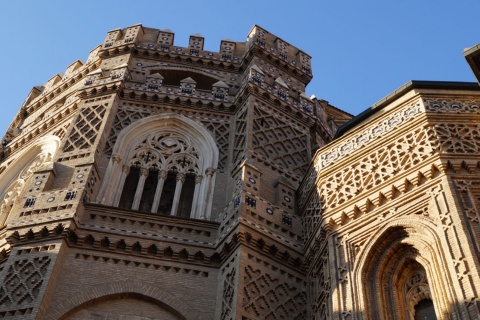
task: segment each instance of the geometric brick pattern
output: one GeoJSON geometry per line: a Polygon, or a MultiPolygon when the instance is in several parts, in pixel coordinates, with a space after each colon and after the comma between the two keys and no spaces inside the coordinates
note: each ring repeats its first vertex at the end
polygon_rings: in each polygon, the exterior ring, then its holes
{"type": "Polygon", "coordinates": [[[244,155],[246,144],[246,140],[247,122],[246,120],[248,108],[244,107],[238,112],[235,125],[235,137],[233,155],[232,161],[233,163],[233,168],[237,167],[242,160],[244,155]]]}
{"type": "Polygon", "coordinates": [[[453,124],[441,123],[435,125],[433,128],[435,134],[432,138],[440,152],[454,153],[477,154],[480,149],[480,126],[476,124],[453,124]]]}
{"type": "Polygon", "coordinates": [[[62,151],[68,152],[80,149],[81,150],[90,148],[95,141],[95,137],[97,136],[102,120],[106,110],[104,106],[98,104],[97,106],[87,107],[79,112],[75,124],[72,129],[69,136],[66,141],[62,151]]]}
{"type": "Polygon", "coordinates": [[[326,178],[321,183],[320,191],[324,198],[323,203],[329,208],[334,208],[359,195],[362,191],[370,189],[385,182],[395,176],[398,172],[406,170],[415,166],[432,155],[433,149],[427,136],[427,132],[422,128],[419,128],[390,143],[381,147],[370,154],[357,160],[326,178]]]}
{"type": "Polygon", "coordinates": [[[211,133],[215,140],[220,153],[219,158],[218,169],[223,171],[228,164],[229,138],[230,128],[230,123],[226,121],[214,121],[213,119],[209,121],[200,121],[210,133],[211,133]]]}
{"type": "Polygon", "coordinates": [[[264,272],[260,269],[255,269],[251,266],[247,265],[244,271],[244,294],[245,298],[243,302],[244,310],[250,315],[252,319],[297,319],[295,320],[305,319],[305,315],[306,297],[304,292],[298,288],[292,287],[287,283],[280,280],[264,272]]]}
{"type": "Polygon", "coordinates": [[[221,320],[232,319],[231,312],[234,307],[235,288],[237,287],[235,283],[236,271],[234,267],[226,276],[224,283],[224,287],[222,297],[222,307],[221,320]]]}
{"type": "Polygon", "coordinates": [[[117,134],[119,133],[126,127],[134,122],[150,115],[150,112],[142,110],[137,110],[139,109],[133,110],[119,107],[117,114],[116,114],[108,140],[107,140],[105,152],[109,155],[111,155],[114,146],[117,138],[117,134]]]}
{"type": "Polygon", "coordinates": [[[13,265],[9,267],[8,271],[0,288],[0,304],[2,309],[7,308],[15,308],[19,305],[23,307],[33,304],[34,300],[38,297],[40,287],[41,287],[49,265],[52,259],[47,256],[31,259],[27,259],[15,261],[13,265]]]}
{"type": "Polygon", "coordinates": [[[293,125],[282,119],[272,111],[256,105],[254,109],[253,132],[253,146],[255,155],[271,162],[275,165],[285,170],[287,169],[300,180],[305,173],[309,162],[307,151],[307,146],[308,136],[304,129],[297,128],[293,125]]]}
{"type": "Polygon", "coordinates": [[[304,244],[309,240],[317,229],[322,219],[322,205],[321,201],[320,196],[318,192],[314,192],[311,199],[309,199],[308,206],[305,210],[304,214],[302,217],[302,237],[304,244]]]}
{"type": "Polygon", "coordinates": [[[328,262],[328,248],[325,246],[322,251],[318,254],[319,260],[316,264],[316,268],[311,273],[311,277],[309,282],[310,286],[310,296],[311,318],[322,320],[330,319],[329,307],[331,283],[330,274],[329,270],[330,266],[328,262]]]}

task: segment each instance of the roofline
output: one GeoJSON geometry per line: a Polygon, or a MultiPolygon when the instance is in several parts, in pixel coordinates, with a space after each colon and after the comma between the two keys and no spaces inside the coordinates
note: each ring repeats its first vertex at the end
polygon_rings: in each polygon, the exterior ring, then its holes
{"type": "Polygon", "coordinates": [[[473,46],[469,48],[464,49],[463,54],[465,57],[475,52],[480,49],[480,43],[478,44],[473,46]]]}
{"type": "Polygon", "coordinates": [[[399,88],[359,114],[338,128],[334,138],[335,139],[340,137],[355,126],[366,119],[382,109],[389,104],[407,92],[414,89],[438,89],[461,90],[480,90],[480,85],[476,82],[463,82],[441,81],[427,81],[411,80],[399,88]]]}
{"type": "Polygon", "coordinates": [[[478,45],[473,46],[470,48],[466,48],[463,52],[463,54],[473,73],[477,80],[480,82],[480,44],[476,44],[478,45]]]}

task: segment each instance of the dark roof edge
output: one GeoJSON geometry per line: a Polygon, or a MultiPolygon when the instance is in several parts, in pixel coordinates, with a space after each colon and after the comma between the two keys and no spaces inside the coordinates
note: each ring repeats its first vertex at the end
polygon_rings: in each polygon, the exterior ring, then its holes
{"type": "Polygon", "coordinates": [[[338,128],[334,138],[335,139],[340,137],[352,128],[386,106],[390,103],[406,93],[407,92],[413,89],[438,89],[461,90],[480,90],[480,85],[476,82],[461,82],[439,81],[426,81],[412,80],[403,85],[393,92],[377,102],[338,128]]]}
{"type": "Polygon", "coordinates": [[[463,53],[464,57],[465,57],[475,52],[480,49],[480,43],[478,44],[473,46],[469,48],[464,49],[463,53]]]}

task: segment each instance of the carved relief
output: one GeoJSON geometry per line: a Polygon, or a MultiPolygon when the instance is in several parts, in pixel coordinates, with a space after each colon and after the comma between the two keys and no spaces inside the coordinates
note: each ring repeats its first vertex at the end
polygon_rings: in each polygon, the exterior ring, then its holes
{"type": "Polygon", "coordinates": [[[319,160],[314,164],[317,171],[347,155],[380,137],[404,124],[405,122],[414,118],[418,114],[424,112],[420,101],[415,101],[392,115],[378,122],[372,124],[366,129],[349,139],[344,139],[345,143],[329,148],[321,155],[319,160]]]}
{"type": "Polygon", "coordinates": [[[480,101],[478,101],[467,99],[461,99],[463,100],[446,98],[444,99],[424,99],[425,106],[427,112],[444,113],[480,113],[480,101]]]}
{"type": "Polygon", "coordinates": [[[133,156],[129,160],[129,164],[145,168],[154,168],[167,171],[172,170],[176,172],[189,173],[193,173],[198,174],[199,154],[193,145],[191,140],[187,137],[173,133],[164,134],[166,133],[158,134],[155,133],[150,135],[135,147],[133,156]]]}
{"type": "Polygon", "coordinates": [[[326,207],[330,208],[334,208],[342,204],[363,192],[381,184],[394,177],[398,172],[406,170],[419,164],[432,155],[433,150],[428,139],[427,133],[422,127],[407,134],[390,144],[380,147],[373,153],[362,158],[343,168],[335,173],[331,176],[323,180],[320,187],[326,207]]]}
{"type": "MultiPolygon", "coordinates": [[[[227,166],[228,162],[229,141],[230,125],[229,121],[223,119],[219,115],[218,119],[214,118],[209,114],[194,112],[186,112],[185,114],[190,118],[198,118],[204,127],[211,133],[215,140],[220,153],[218,169],[222,170],[227,166]]],[[[148,108],[141,108],[139,107],[132,109],[126,106],[120,106],[117,113],[110,133],[106,144],[105,153],[111,155],[113,148],[117,139],[118,133],[131,124],[143,118],[150,116],[153,112],[148,108]]],[[[159,111],[166,112],[167,108],[160,108],[159,111]]]]}

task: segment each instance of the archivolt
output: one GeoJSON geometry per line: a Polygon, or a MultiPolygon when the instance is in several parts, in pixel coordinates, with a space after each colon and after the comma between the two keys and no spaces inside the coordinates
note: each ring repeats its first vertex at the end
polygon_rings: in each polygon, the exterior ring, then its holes
{"type": "Polygon", "coordinates": [[[405,271],[408,264],[416,263],[426,271],[432,297],[438,310],[448,308],[445,289],[445,283],[449,280],[444,278],[446,263],[442,248],[442,243],[435,231],[435,226],[424,219],[411,219],[401,218],[389,222],[378,231],[377,235],[369,240],[359,254],[353,269],[353,281],[359,285],[357,295],[359,302],[359,306],[368,317],[385,316],[385,308],[389,308],[391,312],[400,312],[398,304],[394,301],[400,296],[392,291],[393,283],[399,277],[399,273],[405,271]],[[363,296],[364,300],[359,298],[363,296]]]}

